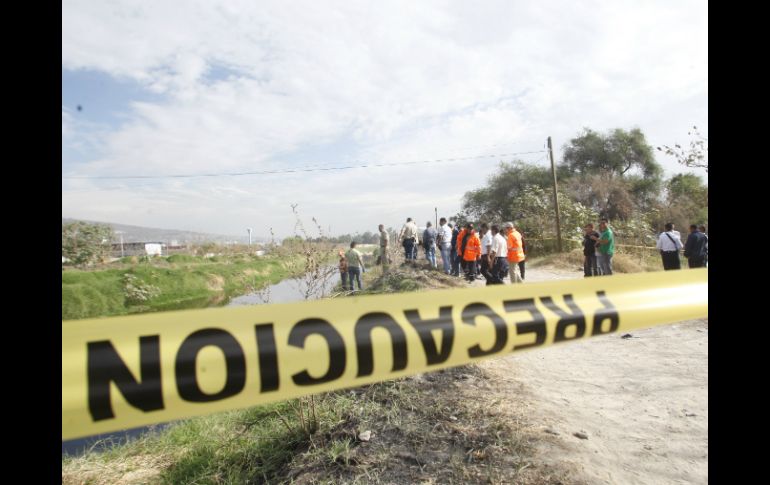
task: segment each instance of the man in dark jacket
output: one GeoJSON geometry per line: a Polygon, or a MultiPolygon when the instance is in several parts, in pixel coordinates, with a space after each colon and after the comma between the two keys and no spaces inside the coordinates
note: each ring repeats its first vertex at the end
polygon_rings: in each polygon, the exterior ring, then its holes
{"type": "Polygon", "coordinates": [[[461,259],[457,253],[457,249],[456,245],[458,236],[460,231],[459,224],[452,228],[452,222],[448,224],[452,230],[451,253],[452,255],[452,265],[451,274],[455,276],[459,276],[460,263],[461,259]]]}
{"type": "Polygon", "coordinates": [[[584,254],[584,277],[598,276],[599,274],[597,263],[596,250],[596,242],[594,238],[598,239],[601,235],[594,230],[594,226],[592,223],[588,223],[584,228],[583,252],[584,254]]]}
{"type": "Polygon", "coordinates": [[[708,268],[708,235],[706,231],[706,226],[704,225],[699,225],[699,231],[704,234],[706,242],[705,245],[705,253],[704,266],[708,268]]]}
{"type": "Polygon", "coordinates": [[[707,240],[705,234],[699,232],[697,225],[693,224],[690,227],[690,233],[687,238],[684,248],[685,250],[684,254],[688,259],[688,264],[690,268],[697,268],[705,266],[706,248],[707,240]]]}

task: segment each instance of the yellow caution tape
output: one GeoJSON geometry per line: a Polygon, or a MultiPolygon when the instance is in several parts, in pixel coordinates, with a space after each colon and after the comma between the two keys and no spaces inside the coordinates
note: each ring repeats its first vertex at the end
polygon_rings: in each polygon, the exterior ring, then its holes
{"type": "Polygon", "coordinates": [[[169,312],[62,322],[62,440],[70,439],[357,386],[468,363],[521,350],[545,347],[556,343],[708,316],[708,278],[706,268],[559,281],[345,298],[296,303],[169,312]]]}

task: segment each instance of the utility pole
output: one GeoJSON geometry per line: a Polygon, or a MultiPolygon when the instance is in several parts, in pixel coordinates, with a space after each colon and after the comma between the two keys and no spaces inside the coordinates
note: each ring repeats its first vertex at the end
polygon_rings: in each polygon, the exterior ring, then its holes
{"type": "Polygon", "coordinates": [[[437,211],[437,207],[434,208],[435,214],[435,228],[438,228],[438,220],[437,211]]]}
{"type": "Polygon", "coordinates": [[[555,207],[557,239],[557,248],[558,252],[562,252],[562,244],[560,228],[560,221],[557,184],[557,180],[552,149],[552,143],[551,138],[549,135],[547,142],[550,158],[553,180],[553,191],[555,207]]]}
{"type": "Polygon", "coordinates": [[[247,228],[248,236],[248,245],[251,246],[252,242],[252,236],[251,238],[252,228],[247,228]]]}

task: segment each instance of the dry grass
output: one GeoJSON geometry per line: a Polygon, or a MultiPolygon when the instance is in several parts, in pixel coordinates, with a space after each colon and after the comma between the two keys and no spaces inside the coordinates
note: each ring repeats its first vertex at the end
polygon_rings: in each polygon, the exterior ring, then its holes
{"type": "MultiPolygon", "coordinates": [[[[659,255],[655,254],[651,255],[630,254],[617,252],[612,259],[613,272],[618,273],[633,273],[662,270],[659,255]]],[[[528,261],[528,265],[535,267],[540,266],[552,266],[557,268],[573,270],[578,269],[582,271],[583,265],[583,257],[582,249],[575,249],[571,251],[563,253],[556,253],[533,259],[528,261]]]]}
{"type": "Polygon", "coordinates": [[[214,274],[207,274],[207,288],[211,291],[219,292],[223,292],[225,285],[225,280],[222,276],[214,274]]]}
{"type": "Polygon", "coordinates": [[[300,484],[392,484],[415,483],[455,484],[465,483],[565,484],[579,484],[567,470],[540,466],[531,460],[536,433],[526,421],[522,412],[516,413],[506,397],[499,394],[485,372],[474,364],[326,395],[325,400],[332,400],[334,408],[340,409],[339,421],[318,438],[317,444],[288,463],[285,483],[300,484]],[[371,440],[365,443],[358,438],[363,431],[371,431],[371,440]]]}
{"type": "Polygon", "coordinates": [[[463,279],[447,275],[440,270],[434,269],[426,262],[416,262],[391,266],[387,272],[383,274],[382,267],[377,267],[367,273],[368,277],[364,279],[367,283],[365,293],[394,293],[423,290],[462,287],[466,286],[463,279]]]}
{"type": "Polygon", "coordinates": [[[124,485],[146,483],[158,483],[161,471],[171,465],[173,459],[167,455],[155,453],[115,457],[108,454],[103,455],[91,454],[69,460],[62,467],[62,485],[68,485],[124,485]]]}

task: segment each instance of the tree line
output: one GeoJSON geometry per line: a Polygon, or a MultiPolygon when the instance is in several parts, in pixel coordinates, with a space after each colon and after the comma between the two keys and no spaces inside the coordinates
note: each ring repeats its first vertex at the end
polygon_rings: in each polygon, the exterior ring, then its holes
{"type": "MultiPolygon", "coordinates": [[[[579,240],[582,236],[580,229],[588,222],[595,222],[601,217],[609,218],[614,229],[626,244],[651,245],[666,222],[672,222],[682,229],[692,223],[708,225],[708,187],[699,175],[681,172],[666,179],[661,165],[656,162],[653,147],[648,144],[642,130],[635,128],[628,131],[618,128],[603,134],[587,128],[563,145],[563,161],[557,167],[558,195],[562,233],[562,238],[579,240]]],[[[517,161],[501,163],[497,171],[488,178],[484,186],[464,193],[461,211],[455,217],[458,222],[475,221],[516,221],[529,238],[556,238],[552,174],[550,168],[517,161]]],[[[692,167],[691,160],[696,156],[707,172],[706,146],[700,143],[693,150],[702,149],[704,153],[673,153],[682,164],[692,167]]]]}

